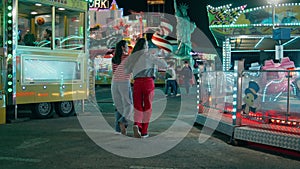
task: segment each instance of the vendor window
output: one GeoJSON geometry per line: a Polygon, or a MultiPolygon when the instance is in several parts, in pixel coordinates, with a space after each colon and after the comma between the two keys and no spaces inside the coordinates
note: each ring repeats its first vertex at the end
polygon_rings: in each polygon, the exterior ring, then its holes
{"type": "Polygon", "coordinates": [[[70,9],[61,8],[43,4],[24,1],[19,1],[18,14],[18,43],[19,45],[39,47],[42,48],[60,49],[73,50],[84,50],[84,25],[85,21],[83,12],[68,10],[70,9]],[[53,28],[53,21],[55,26],[53,28]],[[54,7],[54,12],[52,12],[54,7]],[[56,15],[53,17],[54,13],[56,15]]]}

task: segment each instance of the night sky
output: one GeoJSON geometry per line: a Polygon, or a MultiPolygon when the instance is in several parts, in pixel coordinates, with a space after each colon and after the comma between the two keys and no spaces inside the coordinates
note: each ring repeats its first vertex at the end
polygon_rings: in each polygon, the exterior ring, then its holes
{"type": "MultiPolygon", "coordinates": [[[[265,0],[177,0],[177,4],[184,3],[188,5],[189,5],[188,14],[193,22],[195,22],[198,28],[205,33],[205,34],[212,42],[215,45],[214,39],[213,39],[212,35],[209,30],[208,25],[207,8],[206,10],[207,5],[210,5],[216,7],[228,4],[232,4],[232,8],[237,7],[247,4],[247,8],[259,7],[260,6],[267,5],[269,1],[265,0]]],[[[128,15],[131,13],[127,12],[130,10],[147,12],[147,5],[146,0],[117,0],[117,2],[119,7],[124,9],[124,15],[128,15]]],[[[174,0],[165,0],[164,11],[169,14],[174,15],[173,1],[174,0]]],[[[278,0],[282,3],[287,2],[297,2],[300,0],[278,0]]]]}

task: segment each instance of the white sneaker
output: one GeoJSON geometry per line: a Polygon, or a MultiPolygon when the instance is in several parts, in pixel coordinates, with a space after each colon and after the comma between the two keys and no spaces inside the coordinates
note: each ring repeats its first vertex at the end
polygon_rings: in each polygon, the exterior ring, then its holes
{"type": "Polygon", "coordinates": [[[149,136],[149,134],[147,134],[140,137],[144,138],[148,138],[149,136]]]}
{"type": "Polygon", "coordinates": [[[133,126],[134,137],[137,138],[141,138],[141,134],[139,130],[139,127],[136,125],[133,126]]]}
{"type": "Polygon", "coordinates": [[[176,94],[176,96],[180,96],[180,94],[176,94]]]}
{"type": "Polygon", "coordinates": [[[115,131],[114,134],[117,135],[121,135],[121,132],[119,132],[115,131]]]}

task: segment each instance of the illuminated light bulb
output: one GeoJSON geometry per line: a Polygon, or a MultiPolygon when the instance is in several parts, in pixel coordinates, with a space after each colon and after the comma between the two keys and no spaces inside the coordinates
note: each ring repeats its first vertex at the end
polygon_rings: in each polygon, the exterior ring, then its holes
{"type": "Polygon", "coordinates": [[[236,115],[232,115],[232,119],[236,119],[236,115]]]}

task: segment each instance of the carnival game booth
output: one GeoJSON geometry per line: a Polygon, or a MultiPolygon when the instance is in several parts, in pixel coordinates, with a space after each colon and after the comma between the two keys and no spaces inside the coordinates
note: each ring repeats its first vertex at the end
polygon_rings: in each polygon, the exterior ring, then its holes
{"type": "Polygon", "coordinates": [[[18,119],[17,108],[28,104],[35,116],[39,118],[47,118],[52,117],[54,111],[61,116],[68,116],[74,114],[74,102],[86,100],[88,96],[88,76],[87,72],[88,64],[87,60],[89,55],[87,46],[88,10],[88,2],[81,0],[74,3],[66,0],[56,1],[43,0],[39,1],[27,0],[1,0],[0,3],[0,32],[1,40],[0,44],[1,72],[1,113],[5,112],[6,118],[13,119],[18,119]]]}
{"type": "Polygon", "coordinates": [[[239,140],[252,142],[274,146],[297,151],[300,151],[300,136],[299,79],[300,73],[296,67],[296,63],[288,57],[284,56],[285,52],[281,53],[277,46],[285,51],[292,50],[299,50],[299,43],[298,38],[300,34],[300,3],[293,3],[289,4],[284,4],[270,5],[246,10],[246,6],[231,9],[229,5],[217,8],[207,6],[210,25],[210,29],[213,34],[218,45],[223,47],[223,71],[215,71],[205,72],[200,74],[199,96],[199,113],[197,117],[198,123],[226,134],[232,138],[233,143],[237,143],[239,140]],[[247,59],[231,61],[231,54],[235,51],[241,51],[245,52],[269,50],[276,56],[272,59],[265,59],[261,65],[257,70],[251,69],[249,70],[245,69],[245,62],[247,59]],[[276,31],[283,28],[290,30],[287,36],[282,30],[277,37],[276,31]]]}

